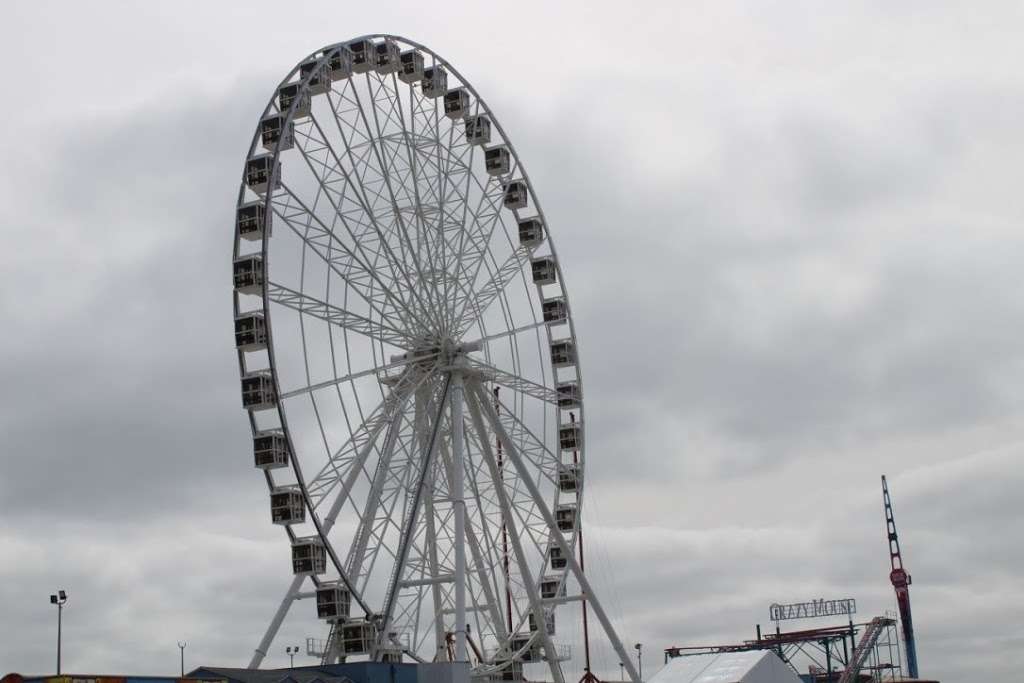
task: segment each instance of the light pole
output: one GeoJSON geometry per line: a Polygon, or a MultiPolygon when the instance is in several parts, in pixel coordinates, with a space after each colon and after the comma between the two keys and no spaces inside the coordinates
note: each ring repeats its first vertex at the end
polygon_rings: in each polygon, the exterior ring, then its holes
{"type": "Polygon", "coordinates": [[[290,668],[294,668],[294,657],[299,651],[299,646],[290,647],[292,646],[286,647],[286,652],[290,658],[290,668]]]}
{"type": "Polygon", "coordinates": [[[181,660],[181,677],[184,678],[184,650],[187,645],[187,641],[178,641],[177,644],[180,650],[181,660]]]}
{"type": "Polygon", "coordinates": [[[620,681],[624,681],[624,664],[623,662],[619,662],[620,670],[620,681]]]}
{"type": "Polygon", "coordinates": [[[67,593],[63,590],[59,590],[57,593],[50,596],[50,603],[58,606],[58,625],[57,648],[57,675],[61,675],[61,642],[62,620],[62,609],[68,598],[67,593]]]}
{"type": "Polygon", "coordinates": [[[642,643],[636,643],[634,646],[637,651],[638,667],[638,677],[642,683],[643,679],[642,672],[642,643]]]}

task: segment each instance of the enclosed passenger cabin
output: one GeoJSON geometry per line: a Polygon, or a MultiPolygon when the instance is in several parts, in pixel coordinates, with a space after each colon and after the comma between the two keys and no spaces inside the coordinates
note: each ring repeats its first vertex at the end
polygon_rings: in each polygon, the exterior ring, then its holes
{"type": "Polygon", "coordinates": [[[574,365],[576,360],[576,355],[575,346],[572,340],[554,340],[550,346],[552,362],[553,367],[562,367],[574,365]]]}
{"type": "Polygon", "coordinates": [[[424,74],[421,86],[422,92],[425,97],[436,98],[444,95],[447,91],[447,71],[441,66],[433,66],[424,68],[424,74]]]}
{"type": "Polygon", "coordinates": [[[317,617],[332,622],[344,621],[349,617],[351,606],[351,594],[345,585],[340,582],[322,582],[316,592],[317,617]]]}
{"type": "Polygon", "coordinates": [[[582,431],[579,423],[573,423],[571,424],[564,424],[560,426],[559,433],[559,438],[561,450],[566,451],[578,450],[582,442],[582,431]]]}
{"type": "Polygon", "coordinates": [[[251,312],[242,314],[235,318],[234,324],[236,349],[242,351],[255,351],[265,349],[267,344],[266,326],[263,312],[251,312]]]}
{"type": "Polygon", "coordinates": [[[375,50],[372,41],[365,39],[349,42],[348,47],[352,56],[352,69],[354,73],[361,74],[366,73],[373,69],[375,65],[375,50]]]}
{"type": "Polygon", "coordinates": [[[467,116],[465,120],[465,132],[467,140],[471,145],[485,145],[489,143],[491,139],[491,120],[485,115],[475,115],[473,116],[467,116]]]}
{"type": "Polygon", "coordinates": [[[444,106],[445,114],[448,118],[453,119],[465,118],[469,113],[471,102],[470,95],[466,89],[461,87],[456,89],[450,90],[444,95],[444,106]]]}
{"type": "Polygon", "coordinates": [[[577,508],[575,504],[562,504],[557,507],[555,515],[556,523],[560,531],[572,531],[576,527],[577,515],[577,508]]]}
{"type": "Polygon", "coordinates": [[[233,264],[233,280],[235,290],[241,294],[261,294],[264,281],[264,273],[262,257],[258,254],[253,254],[237,258],[233,264]]]}
{"type": "Polygon", "coordinates": [[[540,646],[534,641],[531,643],[532,636],[528,634],[514,634],[510,640],[510,647],[513,654],[523,650],[518,656],[519,660],[523,662],[533,662],[540,661],[541,657],[540,646]]]}
{"type": "Polygon", "coordinates": [[[551,569],[556,570],[565,568],[568,563],[567,559],[561,547],[555,541],[549,541],[547,553],[551,569]]]}
{"type": "Polygon", "coordinates": [[[581,401],[580,385],[576,382],[567,382],[556,385],[556,390],[558,407],[564,409],[578,407],[581,401]]]}
{"type": "MultiPolygon", "coordinates": [[[[544,610],[545,632],[550,636],[556,634],[555,625],[555,615],[553,610],[544,610]]],[[[533,612],[531,611],[528,616],[529,630],[533,632],[537,631],[537,621],[533,612]]]]}
{"type": "Polygon", "coordinates": [[[278,92],[278,103],[280,111],[286,114],[294,101],[295,107],[293,114],[293,120],[304,118],[310,116],[311,106],[311,95],[308,89],[302,89],[300,81],[281,86],[278,92]]]}
{"type": "Polygon", "coordinates": [[[565,596],[566,592],[564,583],[560,577],[547,576],[543,576],[539,584],[541,596],[542,599],[551,599],[565,596]]]}
{"type": "Polygon", "coordinates": [[[307,84],[309,93],[312,95],[323,94],[329,91],[331,86],[331,80],[328,62],[317,59],[313,59],[300,65],[300,80],[304,81],[308,78],[307,84]]]}
{"type": "Polygon", "coordinates": [[[503,205],[509,209],[519,209],[524,208],[527,204],[527,199],[528,195],[526,183],[519,179],[506,184],[503,199],[503,205]]]}
{"type": "Polygon", "coordinates": [[[260,469],[267,470],[288,467],[290,451],[288,447],[287,440],[282,432],[276,430],[257,432],[253,439],[253,447],[255,466],[260,469]]]}
{"type": "Polygon", "coordinates": [[[292,554],[293,574],[297,575],[304,574],[322,574],[326,572],[326,549],[318,535],[313,537],[296,538],[292,544],[292,554]]]}
{"type": "Polygon", "coordinates": [[[503,145],[493,147],[485,150],[485,167],[488,174],[492,176],[498,176],[510,173],[511,155],[509,149],[503,145]]]}
{"type": "Polygon", "coordinates": [[[530,218],[518,221],[520,245],[532,248],[540,244],[544,238],[544,233],[543,222],[538,218],[530,218]]]}
{"type": "Polygon", "coordinates": [[[272,114],[262,119],[260,123],[261,142],[264,148],[272,151],[275,147],[281,150],[291,149],[294,145],[294,125],[292,121],[285,122],[285,116],[280,114],[272,114]]]}
{"type": "Polygon", "coordinates": [[[304,500],[301,492],[296,486],[274,488],[270,495],[272,524],[285,525],[298,524],[305,522],[305,509],[304,500]]]}
{"type": "Polygon", "coordinates": [[[338,81],[350,78],[352,74],[352,54],[347,46],[342,45],[329,52],[329,56],[327,62],[330,77],[332,81],[338,81]]]}
{"type": "Polygon", "coordinates": [[[376,638],[376,627],[372,622],[360,619],[345,622],[341,627],[339,640],[340,654],[344,656],[356,655],[370,653],[376,638]]]}
{"type": "Polygon", "coordinates": [[[249,158],[246,163],[245,172],[246,184],[255,192],[261,194],[265,193],[272,177],[274,181],[274,190],[279,186],[279,162],[275,163],[273,156],[269,154],[263,154],[249,158]]]}
{"type": "Polygon", "coordinates": [[[276,406],[276,393],[273,380],[269,371],[258,371],[244,375],[241,379],[241,390],[243,407],[251,411],[269,409],[276,406]]]}
{"type": "Polygon", "coordinates": [[[544,321],[550,324],[562,322],[567,319],[567,306],[563,297],[554,297],[546,299],[542,302],[542,312],[544,321]]]}
{"type": "Polygon", "coordinates": [[[577,492],[579,483],[579,468],[577,464],[563,465],[559,465],[558,478],[559,490],[564,493],[573,493],[577,492]]]}
{"type": "Polygon", "coordinates": [[[375,53],[375,68],[378,73],[383,75],[397,72],[400,68],[400,56],[398,46],[394,40],[390,38],[385,38],[374,45],[375,53]]]}
{"type": "Polygon", "coordinates": [[[554,284],[557,280],[557,266],[554,258],[548,257],[533,260],[531,266],[533,282],[538,285],[554,284]]]}
{"type": "Polygon", "coordinates": [[[422,80],[424,68],[424,59],[422,54],[417,50],[413,49],[402,52],[399,57],[400,67],[398,77],[404,82],[410,84],[422,80]]]}
{"type": "Polygon", "coordinates": [[[269,236],[268,224],[265,218],[265,209],[263,200],[257,200],[239,205],[236,214],[236,226],[239,237],[252,241],[262,239],[265,232],[269,236]]]}

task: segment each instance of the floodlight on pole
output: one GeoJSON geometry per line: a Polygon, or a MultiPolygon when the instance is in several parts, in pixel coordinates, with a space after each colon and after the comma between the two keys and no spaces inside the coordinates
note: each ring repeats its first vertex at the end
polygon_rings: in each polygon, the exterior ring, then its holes
{"type": "Polygon", "coordinates": [[[181,677],[184,678],[184,650],[187,645],[187,641],[178,641],[177,645],[180,650],[180,654],[181,658],[180,660],[181,664],[181,677]]]}
{"type": "Polygon", "coordinates": [[[58,607],[58,623],[57,646],[57,668],[56,672],[58,676],[61,674],[61,645],[62,623],[62,609],[68,598],[67,594],[64,590],[60,590],[55,594],[50,594],[50,603],[58,607]]]}
{"type": "Polygon", "coordinates": [[[299,651],[299,647],[297,646],[292,647],[291,645],[286,648],[286,654],[288,654],[290,658],[290,668],[294,668],[294,657],[299,651]]]}
{"type": "Polygon", "coordinates": [[[633,646],[637,650],[638,672],[638,677],[642,682],[642,643],[637,643],[633,646]]]}

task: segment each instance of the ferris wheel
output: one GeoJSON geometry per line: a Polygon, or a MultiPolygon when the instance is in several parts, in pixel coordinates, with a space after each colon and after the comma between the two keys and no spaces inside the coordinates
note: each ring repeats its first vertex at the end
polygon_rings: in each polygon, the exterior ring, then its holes
{"type": "Polygon", "coordinates": [[[584,484],[584,401],[577,341],[562,272],[540,204],[520,159],[492,111],[456,69],[426,47],[396,36],[372,35],[325,47],[298,63],[279,85],[260,117],[245,163],[238,199],[233,263],[235,330],[243,403],[252,426],[255,466],[263,471],[269,490],[272,523],[282,525],[290,542],[293,578],[249,665],[258,667],[294,601],[312,597],[327,638],[309,641],[308,650],[328,662],[348,660],[471,662],[474,677],[522,679],[524,663],[547,667],[558,682],[568,653],[557,641],[556,609],[577,600],[589,604],[634,680],[632,664],[581,569],[577,555],[584,484]]]}

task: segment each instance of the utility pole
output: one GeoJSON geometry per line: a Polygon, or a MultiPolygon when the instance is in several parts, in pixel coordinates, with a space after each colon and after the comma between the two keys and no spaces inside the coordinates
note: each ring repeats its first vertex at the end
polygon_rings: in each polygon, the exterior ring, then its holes
{"type": "Polygon", "coordinates": [[[57,594],[50,595],[50,602],[58,607],[58,623],[57,646],[57,675],[61,675],[61,643],[62,621],[62,609],[68,598],[67,593],[63,590],[59,590],[57,594]]]}
{"type": "Polygon", "coordinates": [[[178,641],[177,645],[180,651],[181,677],[184,678],[184,650],[187,645],[187,641],[178,641]]]}

